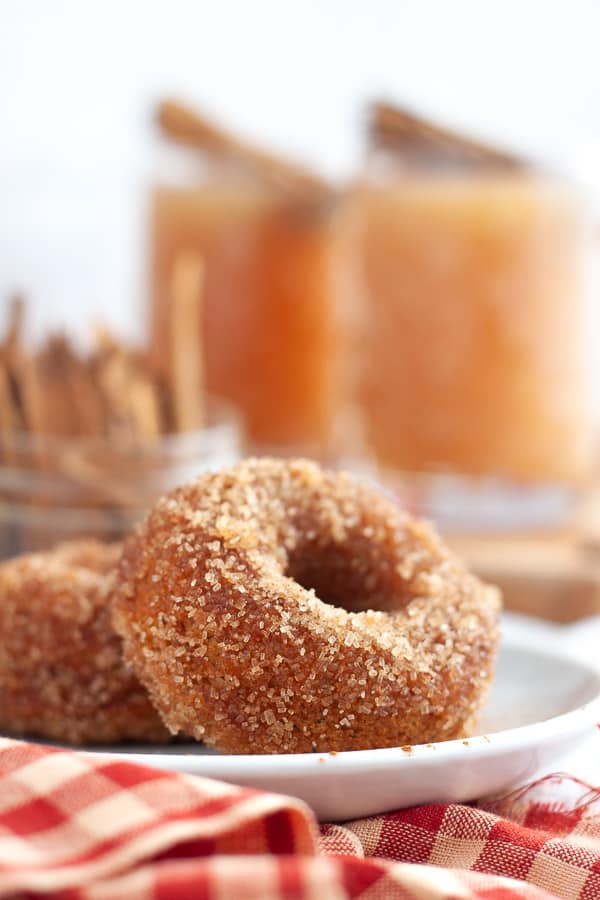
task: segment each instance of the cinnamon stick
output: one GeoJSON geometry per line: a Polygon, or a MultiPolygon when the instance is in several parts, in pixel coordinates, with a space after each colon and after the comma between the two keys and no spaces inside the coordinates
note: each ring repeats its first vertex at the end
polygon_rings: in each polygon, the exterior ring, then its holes
{"type": "Polygon", "coordinates": [[[278,189],[299,199],[308,199],[321,196],[326,197],[332,193],[331,187],[322,179],[304,167],[263,150],[219,127],[194,110],[174,100],[165,100],[159,106],[157,112],[157,122],[166,136],[175,141],[203,151],[215,157],[234,162],[278,189]]]}
{"type": "Polygon", "coordinates": [[[1,348],[3,353],[9,357],[20,350],[25,312],[25,302],[23,297],[19,294],[14,294],[9,303],[9,310],[7,326],[1,348]]]}
{"type": "Polygon", "coordinates": [[[5,336],[0,344],[0,356],[5,372],[6,388],[4,396],[11,407],[9,418],[14,421],[16,430],[23,430],[25,426],[23,407],[20,385],[21,379],[20,371],[23,358],[22,336],[25,311],[25,302],[23,297],[17,294],[11,299],[5,336]]]}
{"type": "Polygon", "coordinates": [[[14,448],[12,442],[12,438],[20,429],[21,424],[19,415],[15,405],[9,374],[5,364],[0,363],[0,460],[6,463],[14,462],[14,448]]]}
{"type": "Polygon", "coordinates": [[[368,132],[371,144],[375,147],[397,152],[401,156],[412,162],[422,160],[434,160],[482,166],[503,170],[513,170],[527,168],[530,164],[524,159],[434,123],[401,107],[384,102],[375,102],[370,106],[368,132]]]}

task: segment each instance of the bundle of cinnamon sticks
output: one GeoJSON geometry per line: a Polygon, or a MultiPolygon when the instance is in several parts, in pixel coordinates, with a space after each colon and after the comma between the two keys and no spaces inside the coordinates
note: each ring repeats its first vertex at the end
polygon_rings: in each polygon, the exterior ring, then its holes
{"type": "Polygon", "coordinates": [[[151,438],[165,430],[164,386],[157,381],[140,353],[130,350],[104,332],[99,332],[90,354],[79,353],[65,333],[51,334],[37,350],[30,352],[26,349],[22,328],[24,303],[16,300],[13,304],[8,328],[0,345],[0,451],[5,459],[15,434],[37,436],[108,438],[151,438]]]}
{"type": "Polygon", "coordinates": [[[206,423],[199,322],[203,264],[197,257],[181,255],[174,272],[171,334],[172,350],[168,369],[157,370],[147,349],[130,347],[98,327],[90,350],[82,352],[64,332],[51,333],[39,346],[30,349],[25,332],[26,306],[22,297],[12,300],[5,332],[0,338],[0,555],[46,544],[60,537],[73,536],[52,522],[52,510],[58,510],[65,521],[80,511],[93,511],[88,520],[73,526],[76,533],[101,533],[103,537],[120,537],[127,521],[140,513],[169,483],[167,469],[181,463],[172,434],[200,431],[206,423]],[[51,534],[39,534],[39,528],[50,529],[51,534]],[[41,518],[44,526],[32,524],[41,518]],[[18,525],[16,518],[27,521],[18,525]]]}
{"type": "Polygon", "coordinates": [[[4,459],[15,434],[59,437],[104,439],[122,444],[144,444],[164,434],[201,428],[203,421],[203,390],[201,365],[200,330],[197,326],[199,276],[194,263],[183,259],[176,269],[176,300],[172,305],[173,341],[178,349],[171,354],[173,365],[166,377],[153,366],[150,354],[144,349],[129,347],[102,328],[97,329],[92,349],[88,353],[80,352],[66,334],[58,332],[49,335],[40,347],[30,352],[27,348],[24,334],[25,304],[21,297],[13,300],[6,330],[0,341],[0,459],[4,459]]]}

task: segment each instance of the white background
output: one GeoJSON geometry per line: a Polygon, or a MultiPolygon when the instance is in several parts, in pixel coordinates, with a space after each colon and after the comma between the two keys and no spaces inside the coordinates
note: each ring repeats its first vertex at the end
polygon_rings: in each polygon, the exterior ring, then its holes
{"type": "Polygon", "coordinates": [[[600,3],[590,0],[345,0],[162,0],[47,0],[0,0],[0,299],[4,305],[8,290],[23,288],[34,302],[38,330],[51,321],[83,326],[94,315],[130,331],[144,308],[144,206],[147,186],[158,166],[151,117],[154,100],[171,93],[195,102],[228,125],[315,164],[335,178],[351,174],[360,157],[360,123],[366,101],[376,95],[397,100],[478,133],[579,170],[600,185],[600,3]]]}

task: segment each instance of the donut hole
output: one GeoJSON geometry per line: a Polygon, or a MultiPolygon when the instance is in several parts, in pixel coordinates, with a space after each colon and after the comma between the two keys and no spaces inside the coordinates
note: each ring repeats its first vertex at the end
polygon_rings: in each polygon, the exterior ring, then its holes
{"type": "Polygon", "coordinates": [[[368,610],[385,610],[402,608],[408,601],[407,585],[394,569],[385,550],[377,548],[366,540],[358,538],[341,543],[333,541],[318,542],[303,542],[289,553],[285,574],[306,589],[313,590],[322,602],[352,612],[368,610]]]}

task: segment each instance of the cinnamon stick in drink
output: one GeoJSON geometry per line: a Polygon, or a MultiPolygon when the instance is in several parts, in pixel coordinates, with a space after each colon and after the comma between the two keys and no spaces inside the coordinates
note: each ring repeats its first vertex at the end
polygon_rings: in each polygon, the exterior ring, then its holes
{"type": "Polygon", "coordinates": [[[166,100],[158,107],[157,122],[167,137],[178,142],[203,151],[217,158],[233,161],[286,194],[299,200],[331,195],[332,191],[328,184],[304,167],[263,150],[235,136],[211,122],[196,111],[174,100],[166,100]]]}
{"type": "Polygon", "coordinates": [[[438,159],[446,164],[453,162],[465,165],[491,167],[499,171],[511,171],[527,168],[529,164],[522,158],[435,123],[400,106],[380,101],[372,104],[369,111],[368,134],[373,147],[395,151],[409,161],[434,161],[438,159]]]}

